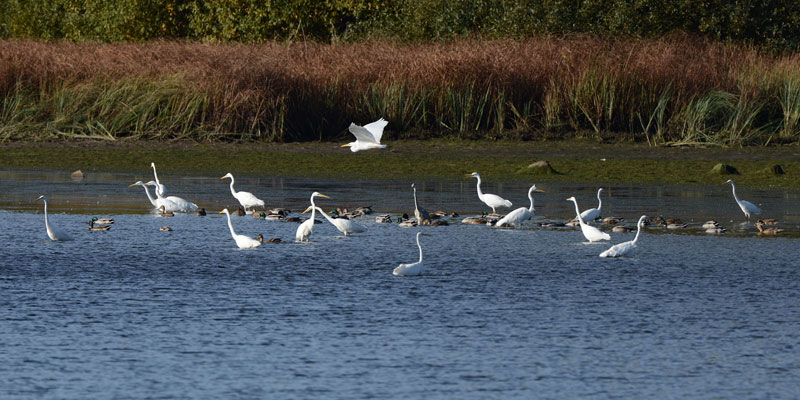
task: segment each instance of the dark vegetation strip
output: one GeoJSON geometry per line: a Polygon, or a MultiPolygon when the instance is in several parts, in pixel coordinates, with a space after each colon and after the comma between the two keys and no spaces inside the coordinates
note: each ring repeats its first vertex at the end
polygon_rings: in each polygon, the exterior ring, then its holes
{"type": "Polygon", "coordinates": [[[0,142],[76,139],[119,140],[192,140],[202,142],[280,142],[341,140],[350,136],[345,129],[350,122],[365,123],[384,116],[390,123],[384,140],[439,137],[538,140],[583,137],[616,142],[630,141],[659,145],[709,145],[730,146],[796,143],[800,140],[800,56],[764,54],[748,46],[726,44],[680,34],[659,40],[604,40],[591,37],[484,40],[459,40],[447,43],[405,44],[381,41],[329,45],[306,42],[235,45],[164,42],[144,44],[47,43],[32,41],[0,41],[0,142]]]}

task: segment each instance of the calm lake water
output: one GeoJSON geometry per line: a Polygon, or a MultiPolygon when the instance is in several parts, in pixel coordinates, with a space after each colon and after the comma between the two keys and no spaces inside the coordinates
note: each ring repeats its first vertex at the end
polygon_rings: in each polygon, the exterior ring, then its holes
{"type": "MultiPolygon", "coordinates": [[[[445,227],[404,228],[375,222],[375,214],[413,212],[411,181],[325,181],[271,177],[237,177],[236,189],[254,192],[271,207],[306,208],[310,193],[317,190],[333,198],[316,200],[323,209],[371,205],[377,213],[357,219],[369,231],[345,238],[327,222],[316,225],[309,244],[292,242],[298,224],[232,217],[237,233],[284,239],[247,251],[237,249],[219,209],[236,204],[226,182],[216,177],[158,175],[171,193],[193,201],[210,211],[206,217],[179,214],[169,219],[153,214],[141,187],[126,187],[137,180],[151,180],[151,175],[89,173],[82,182],[72,182],[67,171],[0,171],[0,399],[55,398],[448,398],[800,398],[800,264],[797,260],[800,229],[800,193],[736,187],[740,197],[758,204],[787,231],[776,237],[758,236],[734,203],[728,184],[711,187],[606,186],[603,215],[624,217],[630,227],[641,214],[682,218],[690,228],[672,231],[653,227],[644,230],[635,253],[623,259],[602,259],[596,256],[612,244],[633,239],[633,234],[614,234],[610,242],[587,244],[577,228],[541,229],[535,222],[562,221],[575,214],[567,196],[577,196],[582,209],[597,206],[596,186],[538,185],[548,193],[536,194],[537,216],[520,230],[460,224],[461,218],[485,210],[475,194],[475,180],[417,182],[421,204],[430,211],[441,209],[462,214],[445,227]],[[413,236],[420,230],[426,266],[423,277],[393,277],[392,268],[419,258],[413,236]],[[52,242],[46,237],[40,194],[48,195],[51,223],[72,233],[75,242],[52,242]],[[113,217],[117,222],[106,232],[88,232],[86,223],[93,217],[113,217]],[[730,230],[722,235],[705,235],[698,225],[713,218],[730,230]]],[[[527,206],[527,182],[497,185],[484,176],[483,191],[502,195],[518,206],[527,206]]]]}

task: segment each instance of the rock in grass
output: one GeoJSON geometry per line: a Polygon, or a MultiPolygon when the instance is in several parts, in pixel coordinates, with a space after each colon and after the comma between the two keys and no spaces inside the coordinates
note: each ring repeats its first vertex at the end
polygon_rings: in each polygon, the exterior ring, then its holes
{"type": "Polygon", "coordinates": [[[72,180],[76,182],[81,182],[84,178],[84,174],[81,170],[77,170],[73,172],[70,174],[72,180]]]}
{"type": "Polygon", "coordinates": [[[542,175],[561,174],[553,168],[548,161],[540,160],[529,165],[520,172],[526,172],[531,173],[535,175],[542,175]]]}
{"type": "Polygon", "coordinates": [[[779,175],[783,175],[786,173],[785,172],[781,166],[782,165],[774,165],[766,168],[765,167],[764,172],[768,174],[779,175]]]}
{"type": "Polygon", "coordinates": [[[711,172],[715,174],[722,175],[739,175],[738,170],[733,166],[721,163],[717,163],[712,169],[711,172]]]}

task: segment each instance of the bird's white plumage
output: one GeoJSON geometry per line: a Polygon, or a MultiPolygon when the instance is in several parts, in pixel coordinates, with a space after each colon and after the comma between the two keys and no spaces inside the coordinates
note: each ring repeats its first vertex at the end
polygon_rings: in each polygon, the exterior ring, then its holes
{"type": "MultiPolygon", "coordinates": [[[[320,212],[325,218],[341,232],[345,234],[345,236],[349,236],[353,233],[361,233],[366,231],[365,227],[359,224],[354,221],[344,218],[332,218],[320,208],[316,206],[316,211],[320,212]]],[[[311,206],[304,211],[304,213],[310,211],[311,206]]]]}
{"type": "Polygon", "coordinates": [[[598,207],[585,210],[581,213],[581,217],[583,218],[586,223],[590,222],[600,217],[601,213],[602,205],[601,193],[603,192],[603,188],[599,188],[597,194],[598,203],[598,207]]]}
{"type": "Polygon", "coordinates": [[[480,175],[476,172],[473,173],[467,176],[477,178],[477,191],[479,199],[490,207],[491,207],[494,213],[496,213],[496,207],[511,207],[513,203],[497,195],[493,194],[483,193],[481,189],[481,183],[482,183],[480,175]]]}
{"type": "MultiPolygon", "coordinates": [[[[164,206],[166,212],[182,212],[186,213],[191,212],[195,212],[199,209],[197,205],[182,198],[175,196],[169,196],[165,197],[159,194],[157,189],[155,190],[157,198],[156,201],[158,207],[164,206]]],[[[144,184],[158,187],[155,181],[150,181],[144,184]]]]}
{"type": "Polygon", "coordinates": [[[235,191],[234,186],[235,181],[233,175],[229,173],[219,179],[231,178],[230,189],[232,194],[246,210],[250,208],[257,207],[264,207],[265,205],[264,201],[258,198],[250,192],[244,191],[235,191]]]}
{"type": "Polygon", "coordinates": [[[585,238],[591,242],[602,240],[610,240],[610,235],[601,231],[597,228],[593,226],[586,224],[583,220],[580,214],[576,199],[573,197],[566,199],[574,203],[576,213],[582,232],[585,238]]]}
{"type": "Polygon", "coordinates": [[[429,223],[431,222],[431,218],[428,212],[423,208],[418,205],[416,193],[416,188],[414,183],[412,183],[411,188],[412,186],[414,197],[415,208],[414,212],[416,220],[418,225],[421,226],[427,221],[429,223]]]}
{"type": "Polygon", "coordinates": [[[643,221],[647,216],[643,214],[640,218],[637,224],[637,232],[633,240],[621,243],[615,245],[603,252],[598,256],[602,257],[620,257],[625,255],[629,253],[636,247],[636,243],[638,239],[640,234],[643,221]]]}
{"type": "Polygon", "coordinates": [[[49,223],[49,219],[47,209],[47,201],[44,195],[42,195],[36,199],[38,200],[42,200],[44,204],[44,211],[46,230],[49,238],[54,241],[69,241],[73,240],[72,236],[65,231],[54,226],[49,223]]]}
{"type": "Polygon", "coordinates": [[[748,220],[752,214],[757,214],[755,215],[761,214],[762,210],[758,207],[752,203],[748,201],[739,199],[736,193],[734,181],[729,180],[725,182],[730,184],[732,188],[732,192],[735,200],[745,215],[748,220]]]}
{"type": "Polygon", "coordinates": [[[342,147],[350,147],[352,152],[380,148],[386,148],[386,145],[380,144],[384,129],[388,124],[388,122],[382,118],[367,125],[361,126],[351,123],[348,129],[356,138],[356,142],[350,142],[342,147]]]}
{"type": "Polygon", "coordinates": [[[164,185],[160,183],[160,182],[157,175],[156,168],[154,162],[151,162],[151,166],[153,170],[154,174],[155,184],[155,190],[157,195],[162,197],[166,197],[166,189],[164,185]]]}
{"type": "Polygon", "coordinates": [[[148,198],[152,205],[156,208],[161,207],[158,203],[158,199],[153,197],[150,193],[148,188],[142,181],[138,181],[135,183],[128,186],[131,187],[139,185],[137,186],[142,186],[144,189],[148,198]]]}
{"type": "Polygon", "coordinates": [[[528,208],[521,207],[514,210],[499,220],[495,225],[499,227],[504,226],[514,226],[519,227],[523,222],[532,218],[535,212],[533,196],[533,192],[539,191],[536,187],[536,185],[532,185],[528,192],[528,197],[530,201],[530,207],[528,208]]]}
{"type": "Polygon", "coordinates": [[[421,232],[416,233],[416,242],[419,249],[419,258],[418,262],[414,263],[405,264],[401,264],[393,270],[393,275],[400,276],[414,276],[422,274],[424,268],[423,259],[423,254],[419,239],[421,232]]]}
{"type": "Polygon", "coordinates": [[[262,244],[259,240],[249,237],[245,235],[237,234],[234,229],[232,223],[229,210],[226,208],[219,213],[224,213],[227,217],[227,221],[231,234],[237,245],[241,249],[250,249],[258,247],[262,244]]]}
{"type": "Polygon", "coordinates": [[[315,219],[316,210],[317,208],[314,202],[314,197],[320,197],[329,198],[329,197],[318,192],[313,192],[310,198],[312,215],[310,219],[305,221],[299,225],[296,231],[296,241],[308,241],[310,236],[312,232],[315,219]]]}

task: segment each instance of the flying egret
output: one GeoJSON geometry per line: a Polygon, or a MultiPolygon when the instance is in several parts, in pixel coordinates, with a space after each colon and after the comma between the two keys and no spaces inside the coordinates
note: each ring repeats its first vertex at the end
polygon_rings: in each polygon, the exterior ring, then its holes
{"type": "Polygon", "coordinates": [[[255,248],[261,245],[262,241],[243,235],[237,234],[234,230],[231,220],[230,213],[227,208],[226,208],[219,212],[219,214],[226,213],[228,224],[231,234],[237,245],[241,249],[250,249],[255,248]]]}
{"type": "Polygon", "coordinates": [[[737,195],[735,189],[735,185],[733,181],[729,179],[725,182],[731,185],[734,198],[745,215],[748,220],[752,214],[761,214],[762,210],[751,202],[744,200],[740,200],[737,195]]]}
{"type": "Polygon", "coordinates": [[[44,211],[46,230],[48,235],[51,240],[56,241],[69,241],[73,239],[68,233],[50,224],[47,211],[47,200],[44,195],[40,195],[35,201],[42,200],[44,204],[44,211]]]}
{"type": "Polygon", "coordinates": [[[599,188],[597,192],[598,205],[597,208],[588,209],[582,212],[581,216],[585,221],[590,222],[596,219],[600,216],[602,205],[601,193],[603,192],[604,188],[599,188]]]}
{"type": "Polygon", "coordinates": [[[481,177],[476,171],[471,174],[465,175],[468,177],[472,177],[477,178],[477,191],[479,199],[492,208],[494,214],[496,212],[496,207],[511,207],[513,203],[494,194],[484,194],[481,189],[481,177]]]}
{"type": "Polygon", "coordinates": [[[521,207],[511,212],[499,220],[494,226],[514,226],[519,227],[523,222],[532,218],[535,211],[534,205],[533,192],[542,192],[541,190],[537,189],[535,184],[528,190],[528,197],[530,201],[530,207],[528,208],[521,207]]]}
{"type": "MultiPolygon", "coordinates": [[[[354,221],[344,218],[333,218],[328,215],[320,208],[316,206],[316,211],[318,211],[333,225],[341,232],[346,236],[350,236],[351,233],[360,233],[366,231],[365,227],[359,224],[354,221]]],[[[312,206],[310,206],[302,213],[306,213],[310,211],[312,206]]]]}
{"type": "Polygon", "coordinates": [[[263,200],[259,199],[251,193],[246,191],[240,191],[238,192],[234,190],[234,177],[231,173],[229,173],[219,179],[231,178],[230,189],[232,194],[246,210],[253,207],[260,207],[264,208],[265,204],[263,200]]]}
{"type": "Polygon", "coordinates": [[[610,235],[601,231],[597,228],[593,226],[589,225],[585,223],[580,215],[580,212],[575,197],[574,196],[565,200],[574,202],[577,217],[583,234],[589,242],[592,242],[602,240],[610,240],[610,235]]]}
{"type": "Polygon", "coordinates": [[[315,219],[316,210],[317,208],[314,202],[314,197],[331,198],[325,195],[318,192],[313,192],[310,199],[312,210],[312,214],[310,219],[305,221],[298,226],[296,233],[296,241],[302,242],[303,241],[308,241],[310,236],[312,232],[315,219]]]}
{"type": "Polygon", "coordinates": [[[636,243],[640,234],[643,220],[646,218],[646,215],[642,215],[638,221],[637,226],[637,232],[633,240],[621,243],[615,245],[603,252],[598,256],[602,257],[618,257],[623,256],[629,253],[636,247],[636,243]]]}
{"type": "Polygon", "coordinates": [[[157,194],[158,195],[162,197],[166,197],[166,189],[164,185],[160,183],[160,182],[157,176],[156,168],[154,162],[151,162],[151,166],[154,172],[155,184],[156,189],[155,190],[157,194]]]}
{"type": "Polygon", "coordinates": [[[413,276],[420,275],[423,271],[423,255],[422,248],[420,244],[419,239],[421,232],[416,233],[416,242],[419,249],[419,258],[418,262],[414,263],[406,264],[401,264],[393,270],[393,275],[398,276],[413,276]]]}
{"type": "Polygon", "coordinates": [[[385,145],[380,143],[384,128],[388,125],[387,121],[382,118],[364,126],[359,126],[353,123],[347,129],[356,137],[356,141],[342,145],[341,147],[350,147],[351,152],[357,152],[363,150],[375,149],[377,148],[382,149],[388,147],[385,145]]]}
{"type": "MultiPolygon", "coordinates": [[[[182,212],[186,213],[191,212],[195,212],[199,209],[197,205],[182,198],[175,196],[169,196],[165,197],[159,194],[157,189],[155,190],[159,207],[163,206],[167,212],[182,212]]],[[[150,181],[144,184],[158,187],[157,186],[157,182],[150,181]]]]}
{"type": "Polygon", "coordinates": [[[425,225],[427,220],[427,224],[431,224],[431,218],[428,212],[423,208],[418,206],[417,198],[416,193],[416,188],[413,182],[411,186],[414,194],[415,209],[414,211],[418,226],[419,225],[425,225]]]}

